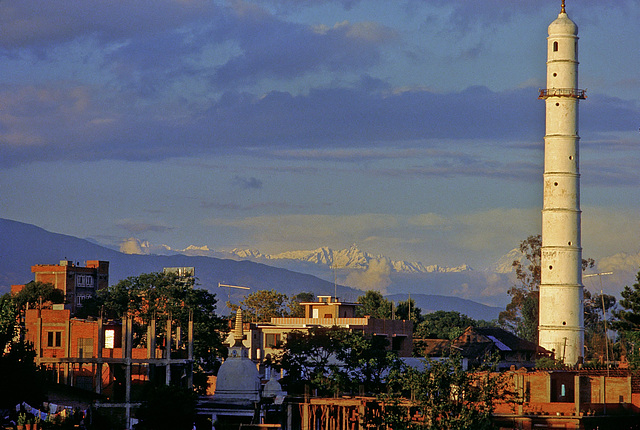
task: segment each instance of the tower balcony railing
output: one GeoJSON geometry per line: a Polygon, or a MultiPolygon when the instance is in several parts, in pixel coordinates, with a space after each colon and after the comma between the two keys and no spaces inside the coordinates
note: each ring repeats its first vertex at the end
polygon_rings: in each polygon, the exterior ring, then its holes
{"type": "Polygon", "coordinates": [[[539,99],[545,99],[549,97],[568,97],[580,99],[586,99],[586,90],[581,89],[569,88],[551,88],[547,89],[539,89],[539,99]]]}

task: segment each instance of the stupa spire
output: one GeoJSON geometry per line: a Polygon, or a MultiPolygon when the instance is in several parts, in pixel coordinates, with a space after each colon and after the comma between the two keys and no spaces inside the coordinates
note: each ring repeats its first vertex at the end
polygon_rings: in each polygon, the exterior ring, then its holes
{"type": "Polygon", "coordinates": [[[234,346],[241,345],[244,337],[243,328],[242,317],[242,313],[241,308],[238,308],[236,315],[235,322],[234,332],[233,334],[234,342],[234,346]]]}

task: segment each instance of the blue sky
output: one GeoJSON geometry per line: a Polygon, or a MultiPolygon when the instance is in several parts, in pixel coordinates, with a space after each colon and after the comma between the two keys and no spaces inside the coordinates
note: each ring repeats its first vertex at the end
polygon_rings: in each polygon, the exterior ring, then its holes
{"type": "MultiPolygon", "coordinates": [[[[488,0],[256,0],[250,1],[150,0],[119,2],[90,0],[0,1],[0,216],[115,246],[130,237],[176,248],[202,244],[218,250],[249,247],[268,253],[327,246],[340,249],[354,243],[370,253],[431,264],[486,267],[540,228],[544,102],[537,100],[538,88],[544,88],[547,26],[559,13],[560,0],[520,1],[488,0]]],[[[640,1],[567,0],[567,11],[580,30],[580,87],[587,89],[588,99],[580,103],[581,169],[584,255],[601,260],[622,252],[639,258],[640,228],[640,1]]]]}

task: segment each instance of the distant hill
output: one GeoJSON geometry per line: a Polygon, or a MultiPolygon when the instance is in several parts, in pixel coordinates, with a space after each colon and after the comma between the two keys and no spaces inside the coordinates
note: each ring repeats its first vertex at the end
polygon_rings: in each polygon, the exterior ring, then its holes
{"type": "MultiPolygon", "coordinates": [[[[33,225],[0,218],[0,293],[8,292],[11,284],[23,284],[34,279],[29,267],[36,264],[56,264],[61,260],[77,261],[83,266],[86,260],[105,260],[110,262],[110,283],[114,284],[127,277],[161,270],[165,267],[194,267],[201,287],[217,294],[219,301],[219,311],[226,313],[224,303],[228,300],[236,302],[246,294],[245,290],[219,288],[218,283],[247,286],[253,291],[264,289],[273,289],[288,295],[311,291],[316,295],[334,295],[334,290],[344,300],[355,301],[364,291],[343,286],[311,275],[252,261],[201,256],[175,255],[135,255],[122,253],[76,237],[49,232],[33,225]]],[[[407,290],[399,291],[394,286],[394,293],[409,292],[424,312],[436,310],[455,310],[476,319],[494,319],[500,309],[487,306],[468,300],[440,295],[418,294],[425,291],[416,291],[409,285],[407,290]]],[[[440,276],[457,274],[440,272],[440,276]]]]}
{"type": "MultiPolygon", "coordinates": [[[[250,286],[252,290],[267,289],[275,289],[286,294],[295,294],[302,291],[309,291],[315,294],[334,295],[334,284],[309,275],[294,272],[248,261],[238,261],[207,257],[197,257],[181,255],[162,256],[154,255],[131,255],[112,250],[72,236],[53,233],[32,225],[4,219],[0,219],[0,290],[7,292],[12,284],[26,283],[34,279],[29,267],[35,264],[55,264],[64,259],[79,262],[82,266],[86,260],[105,260],[110,262],[110,283],[114,284],[127,277],[152,272],[161,271],[165,267],[195,267],[200,286],[218,294],[219,299],[223,302],[228,299],[236,301],[241,294],[238,290],[218,289],[218,282],[234,285],[250,286]]],[[[354,289],[337,286],[338,294],[356,296],[362,293],[354,289]]]]}
{"type": "MultiPolygon", "coordinates": [[[[499,313],[504,310],[503,308],[488,306],[469,300],[457,297],[437,295],[415,294],[411,293],[410,297],[414,302],[417,307],[421,309],[423,315],[441,310],[446,311],[456,311],[477,320],[483,320],[490,321],[498,318],[499,313]]],[[[409,294],[394,294],[386,296],[386,298],[395,302],[405,301],[409,298],[409,294]]]]}

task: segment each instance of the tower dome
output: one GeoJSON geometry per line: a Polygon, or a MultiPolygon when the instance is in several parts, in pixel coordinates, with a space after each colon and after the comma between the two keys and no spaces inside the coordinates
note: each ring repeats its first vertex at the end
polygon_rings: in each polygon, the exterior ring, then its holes
{"type": "Polygon", "coordinates": [[[260,378],[255,364],[248,357],[229,357],[221,366],[218,372],[216,383],[216,387],[213,398],[214,402],[241,404],[251,404],[260,400],[260,378]]]}
{"type": "Polygon", "coordinates": [[[564,2],[563,0],[561,11],[556,19],[550,24],[548,28],[548,32],[549,36],[560,35],[578,35],[578,28],[576,24],[569,18],[565,10],[564,2]]]}

